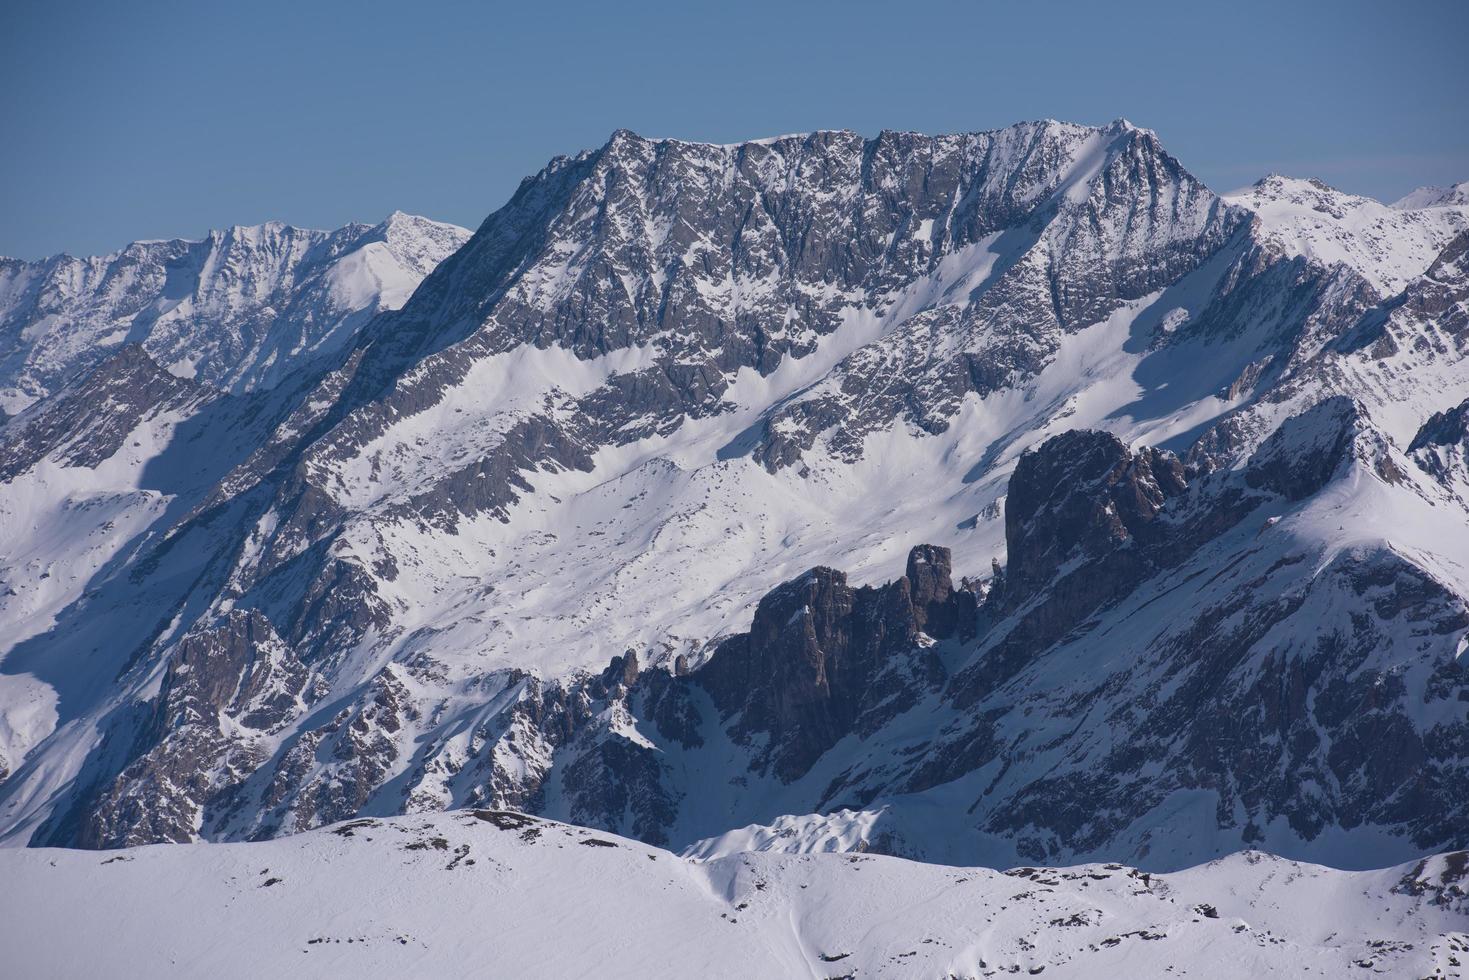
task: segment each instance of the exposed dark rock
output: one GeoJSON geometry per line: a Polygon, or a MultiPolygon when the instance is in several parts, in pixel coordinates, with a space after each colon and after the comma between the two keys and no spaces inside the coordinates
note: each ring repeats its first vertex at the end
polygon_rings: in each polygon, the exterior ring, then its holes
{"type": "Polygon", "coordinates": [[[1349,398],[1335,397],[1318,403],[1308,411],[1283,422],[1251,457],[1246,474],[1247,482],[1253,487],[1266,489],[1292,500],[1304,499],[1321,489],[1351,455],[1350,449],[1359,431],[1359,409],[1349,398]]]}
{"type": "Polygon", "coordinates": [[[1147,448],[1134,454],[1111,434],[1075,430],[1058,436],[1022,457],[1010,482],[1005,511],[1008,563],[1005,573],[1006,599],[1014,607],[1054,579],[1063,570],[1129,549],[1143,552],[1167,532],[1153,523],[1167,500],[1182,493],[1186,486],[1182,464],[1171,454],[1147,448]]]}
{"type": "Polygon", "coordinates": [[[1431,416],[1415,435],[1408,448],[1408,453],[1423,469],[1444,485],[1452,487],[1457,480],[1461,485],[1461,495],[1469,486],[1469,399],[1456,406],[1431,416]]]}
{"type": "Polygon", "coordinates": [[[124,346],[81,381],[7,425],[0,437],[0,481],[12,480],[46,456],[52,456],[65,465],[94,467],[113,456],[140,422],[163,411],[207,397],[205,390],[162,369],[137,345],[124,346]]]}
{"type": "Polygon", "coordinates": [[[908,558],[905,578],[909,584],[916,625],[919,631],[938,639],[953,637],[967,638],[973,635],[976,600],[972,591],[955,589],[951,579],[952,569],[949,549],[930,545],[921,545],[912,549],[908,558]]]}
{"type": "Polygon", "coordinates": [[[224,803],[232,789],[264,760],[255,744],[233,740],[224,730],[225,720],[264,733],[277,730],[309,700],[309,675],[260,613],[235,611],[218,627],[190,632],[174,647],[152,715],[137,741],[141,752],[96,799],[84,804],[85,817],[78,841],[82,846],[113,847],[160,840],[185,841],[192,839],[205,806],[224,803]]]}
{"type": "Polygon", "coordinates": [[[1434,414],[1421,426],[1408,447],[1410,453],[1432,446],[1449,446],[1459,443],[1464,443],[1469,432],[1469,398],[1456,407],[1434,414]]]}
{"type": "Polygon", "coordinates": [[[848,586],[844,572],[819,567],[769,593],[757,607],[750,632],[727,640],[691,679],[710,692],[723,715],[741,714],[736,733],[747,738],[757,732],[770,734],[770,742],[762,756],[783,779],[795,778],[845,735],[909,708],[924,691],[934,689],[945,676],[940,662],[921,644],[922,623],[930,620],[947,634],[973,633],[973,594],[952,590],[947,549],[919,545],[910,555],[908,566],[915,579],[905,577],[878,588],[848,586]],[[922,600],[915,601],[914,580],[922,600]]]}

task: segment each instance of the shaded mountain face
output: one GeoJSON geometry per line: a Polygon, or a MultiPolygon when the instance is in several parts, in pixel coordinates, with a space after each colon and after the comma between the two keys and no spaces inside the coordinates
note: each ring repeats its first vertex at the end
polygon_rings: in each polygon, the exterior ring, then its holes
{"type": "MultiPolygon", "coordinates": [[[[473,805],[522,808],[678,847],[745,825],[853,811],[874,847],[967,864],[1112,858],[1171,868],[1248,844],[1338,864],[1379,866],[1452,846],[1465,837],[1463,783],[1469,495],[1451,410],[1467,397],[1463,208],[1451,201],[1389,210],[1412,235],[1360,220],[1371,203],[1277,179],[1243,199],[1214,196],[1145,132],[1120,121],[1101,129],[1046,122],[959,136],[823,133],[729,146],[653,141],[620,131],[601,149],[553,161],[426,277],[407,302],[268,370],[184,379],[160,346],[125,347],[0,427],[0,517],[17,529],[1,560],[0,837],[11,843],[118,844],[275,836],[348,817],[473,805]]],[[[285,315],[262,327],[267,338],[305,329],[285,315]]]]}
{"type": "Polygon", "coordinates": [[[198,385],[165,372],[137,345],[125,346],[74,386],[57,395],[5,434],[5,455],[0,460],[0,479],[13,480],[47,459],[64,466],[93,469],[115,455],[146,415],[173,408],[185,408],[204,396],[198,385]]]}

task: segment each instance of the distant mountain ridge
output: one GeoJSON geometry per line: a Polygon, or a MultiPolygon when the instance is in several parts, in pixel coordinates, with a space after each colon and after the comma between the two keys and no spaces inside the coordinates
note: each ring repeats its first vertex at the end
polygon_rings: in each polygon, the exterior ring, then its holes
{"type": "Polygon", "coordinates": [[[172,372],[216,387],[244,390],[278,380],[287,361],[300,362],[347,342],[356,327],[378,312],[401,306],[426,274],[470,237],[464,229],[397,212],[377,225],[352,224],[332,232],[296,228],[277,221],[210,232],[204,239],[137,242],[109,255],[79,259],[65,254],[34,262],[0,258],[0,406],[12,415],[126,343],[137,343],[172,372]]]}

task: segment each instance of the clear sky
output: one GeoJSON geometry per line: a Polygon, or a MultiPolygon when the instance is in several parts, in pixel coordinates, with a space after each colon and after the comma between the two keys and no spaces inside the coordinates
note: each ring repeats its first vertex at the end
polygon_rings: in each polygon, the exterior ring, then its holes
{"type": "Polygon", "coordinates": [[[1469,0],[1123,0],[923,3],[616,0],[496,3],[312,0],[225,2],[6,0],[0,33],[0,255],[99,254],[138,238],[199,237],[208,228],[278,219],[316,228],[379,219],[396,208],[474,227],[550,157],[601,144],[619,126],[650,135],[722,142],[815,129],[963,131],[1046,117],[1096,124],[1121,116],[1156,130],[1172,152],[1217,190],[1233,189],[1272,171],[1320,178],[1346,190],[1392,199],[1421,184],[1469,180],[1469,0]]]}

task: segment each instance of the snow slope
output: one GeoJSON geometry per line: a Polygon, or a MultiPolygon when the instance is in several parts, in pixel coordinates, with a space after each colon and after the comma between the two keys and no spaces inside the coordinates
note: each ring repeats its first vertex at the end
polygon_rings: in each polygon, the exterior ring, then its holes
{"type": "Polygon", "coordinates": [[[357,821],[265,843],[136,848],[104,854],[44,849],[0,852],[0,944],[16,976],[236,977],[295,976],[753,977],[1112,976],[1454,976],[1469,958],[1464,852],[1384,870],[1350,874],[1248,851],[1172,875],[1146,875],[1117,864],[1011,870],[941,867],[870,855],[739,853],[701,863],[622,838],[503,811],[472,811],[440,815],[357,821]]]}

